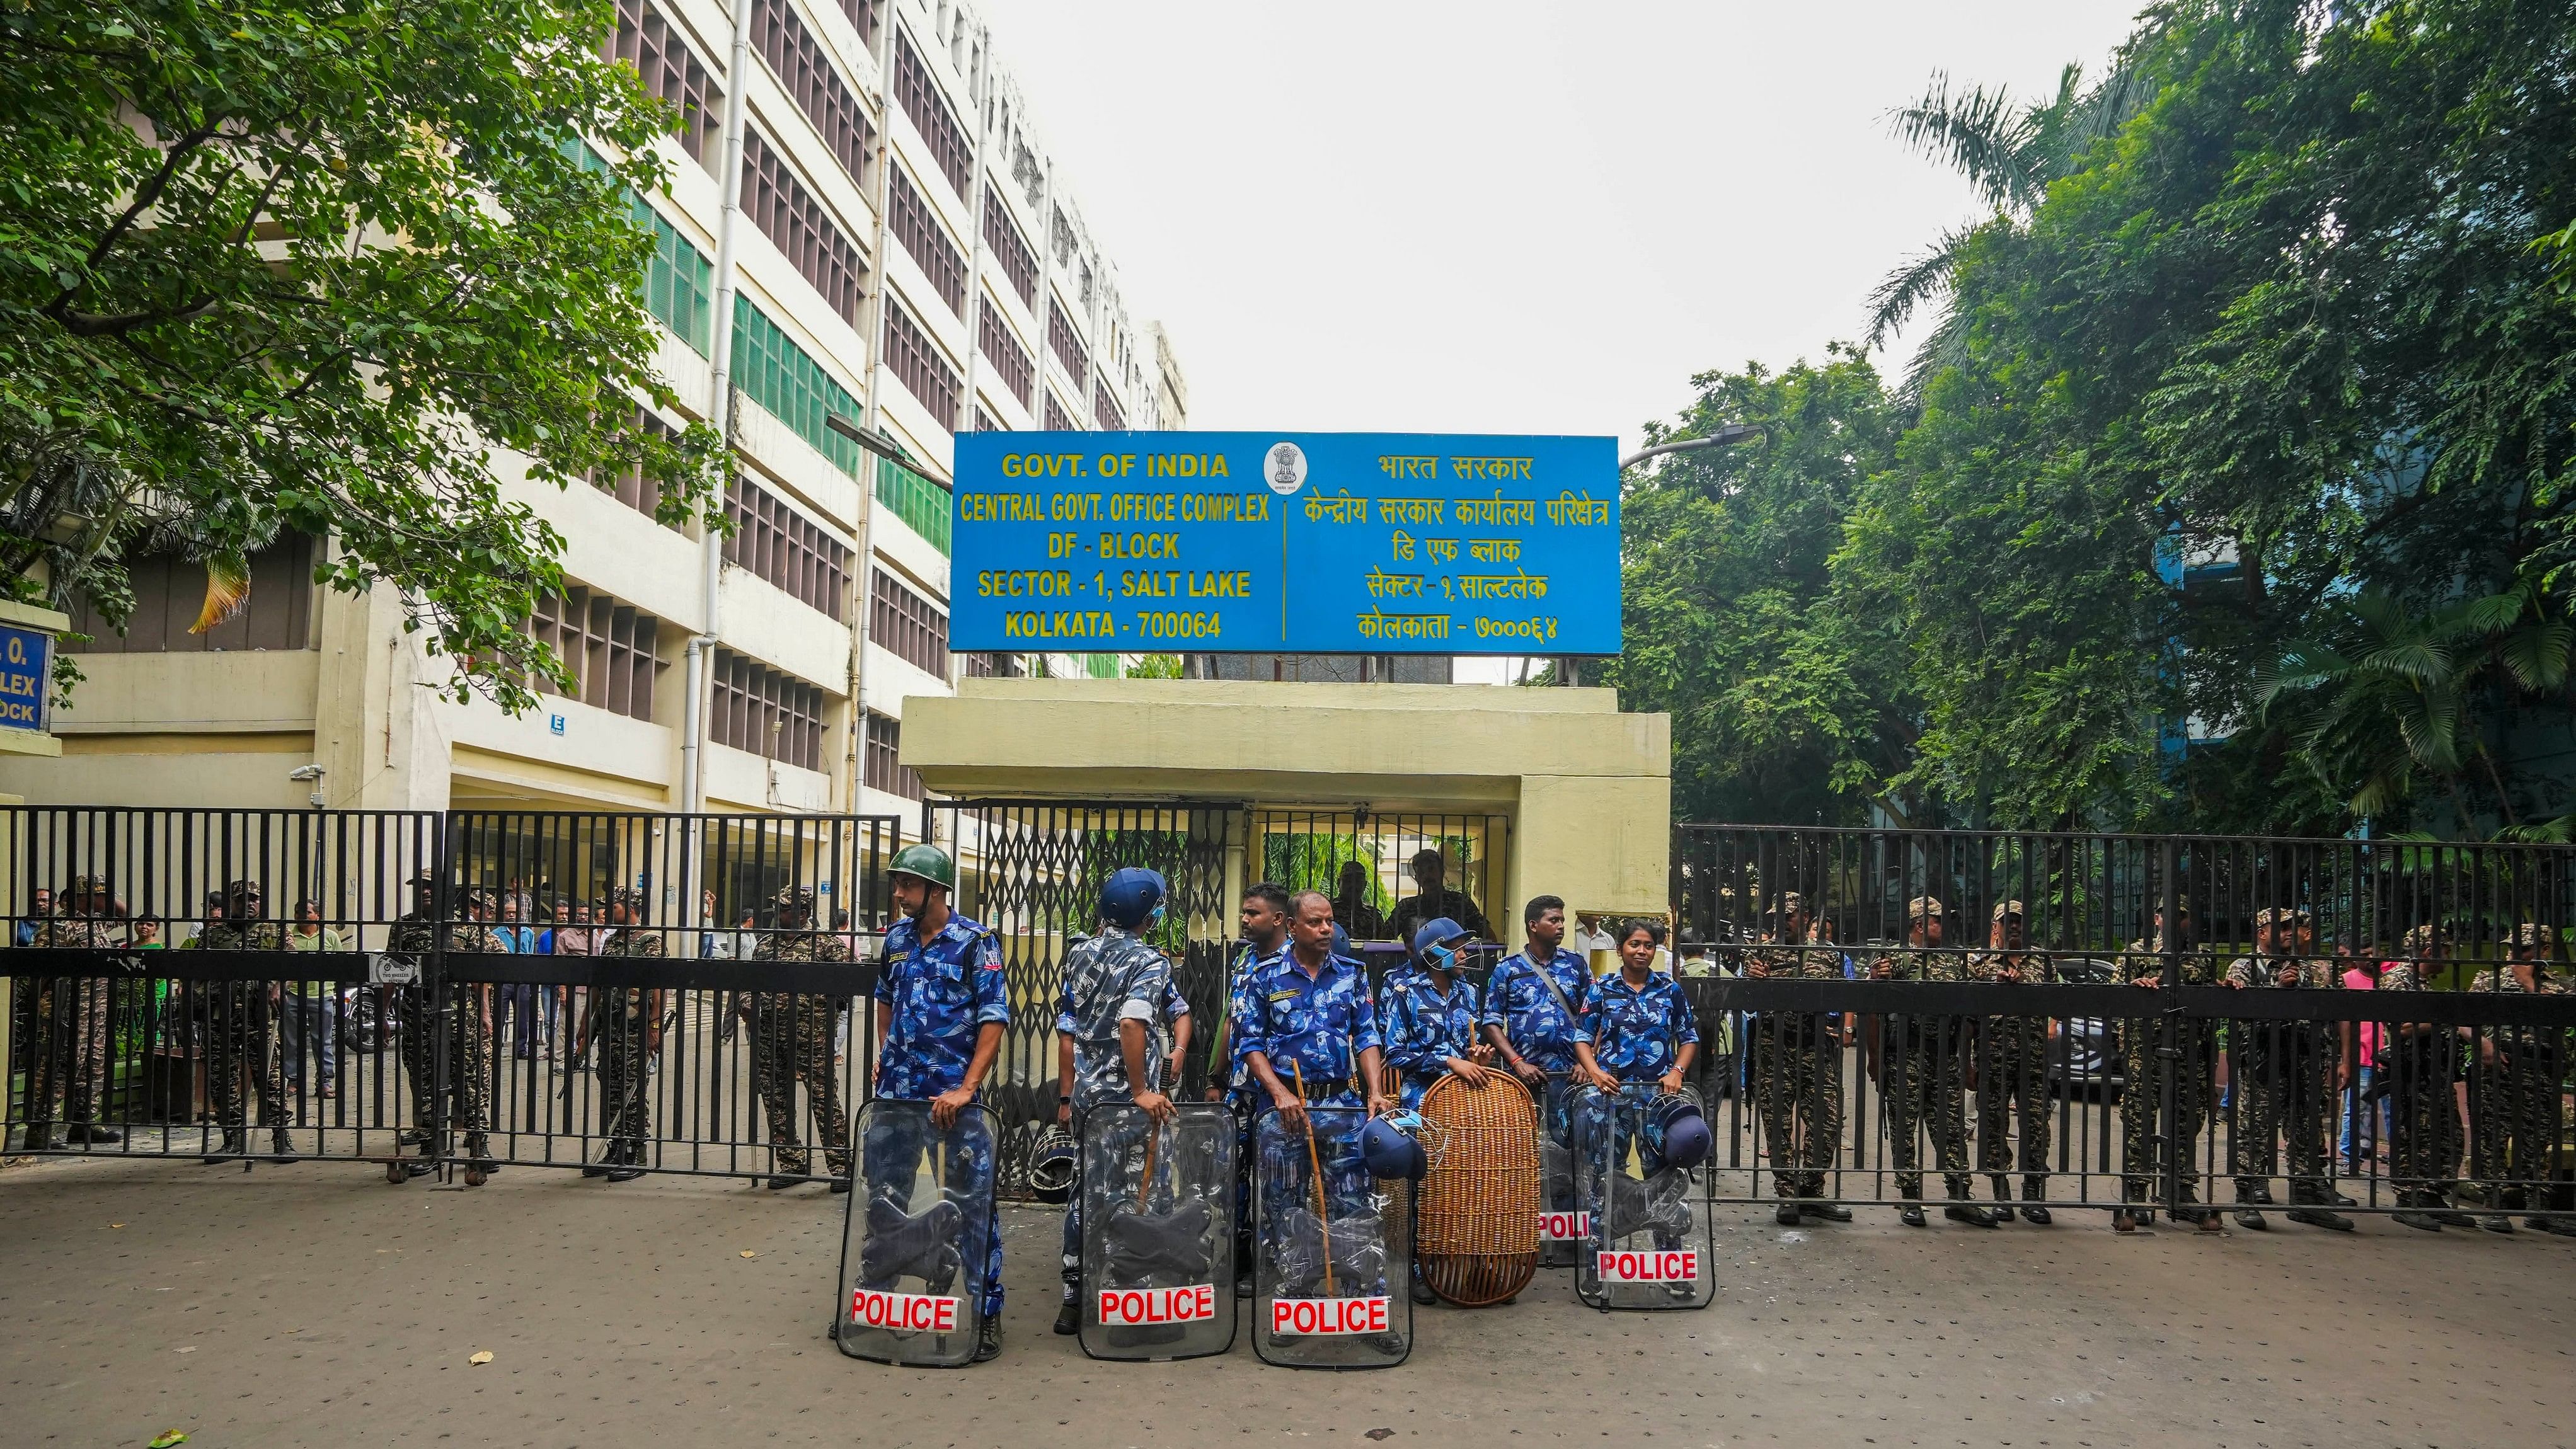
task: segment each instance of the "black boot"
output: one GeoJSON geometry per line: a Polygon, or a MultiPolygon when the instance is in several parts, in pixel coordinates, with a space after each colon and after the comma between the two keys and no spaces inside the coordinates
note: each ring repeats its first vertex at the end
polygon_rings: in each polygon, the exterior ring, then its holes
{"type": "Polygon", "coordinates": [[[1793,1200],[1782,1200],[1775,1210],[1775,1223],[1782,1227],[1796,1227],[1800,1220],[1800,1206],[1793,1200]]]}
{"type": "Polygon", "coordinates": [[[1928,1222],[1924,1207],[1918,1200],[1904,1203],[1900,1210],[1900,1222],[1909,1227],[1919,1228],[1928,1227],[1928,1222]]]}
{"type": "Polygon", "coordinates": [[[1947,1219],[1972,1226],[1989,1229],[2001,1226],[1996,1211],[1967,1202],[1955,1202],[1945,1208],[1944,1215],[1947,1219]]]}
{"type": "Polygon", "coordinates": [[[1805,1200],[1798,1205],[1802,1216],[1837,1223],[1847,1223],[1852,1221],[1852,1213],[1849,1208],[1838,1203],[1812,1200],[1805,1200]]]}
{"type": "Polygon", "coordinates": [[[247,1155],[246,1130],[238,1127],[226,1127],[223,1132],[218,1146],[203,1158],[205,1165],[214,1165],[247,1155]]]}
{"type": "Polygon", "coordinates": [[[113,1128],[93,1123],[73,1123],[66,1129],[65,1137],[66,1143],[85,1144],[113,1144],[123,1141],[122,1133],[113,1128]]]}
{"type": "Polygon", "coordinates": [[[267,1159],[273,1163],[294,1163],[301,1159],[295,1148],[289,1130],[283,1126],[272,1130],[272,1150],[267,1159]]]}
{"type": "Polygon", "coordinates": [[[1074,1300],[1068,1299],[1062,1303],[1051,1330],[1058,1336],[1073,1336],[1079,1332],[1079,1306],[1074,1300]]]}
{"type": "Polygon", "coordinates": [[[1003,1338],[1002,1326],[997,1318],[985,1318],[979,1328],[977,1346],[972,1361],[977,1363],[986,1362],[998,1357],[1001,1353],[1003,1338]]]}

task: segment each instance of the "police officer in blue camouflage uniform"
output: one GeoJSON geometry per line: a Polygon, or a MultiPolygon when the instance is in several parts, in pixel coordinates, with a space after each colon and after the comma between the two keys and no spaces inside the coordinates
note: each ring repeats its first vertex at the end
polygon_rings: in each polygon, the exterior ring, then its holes
{"type": "MultiPolygon", "coordinates": [[[[1000,950],[991,931],[950,909],[957,874],[951,857],[935,846],[920,843],[898,852],[890,868],[892,899],[901,918],[887,932],[873,1015],[878,1050],[873,1095],[930,1103],[931,1125],[946,1131],[974,1101],[996,1058],[1010,1017],[1000,950]]],[[[967,1224],[962,1250],[971,1257],[980,1247],[985,1263],[977,1363],[997,1357],[1001,1347],[1002,1255],[997,1209],[982,1222],[967,1224]]],[[[871,1183],[900,1175],[899,1165],[918,1161],[925,1148],[912,1119],[889,1116],[873,1120],[862,1146],[864,1175],[871,1183]]],[[[990,1203],[994,1164],[986,1153],[954,1159],[951,1180],[962,1193],[980,1191],[990,1203]]]]}
{"type": "MultiPolygon", "coordinates": [[[[1363,964],[1333,950],[1332,900],[1320,891],[1307,890],[1291,898],[1290,950],[1254,965],[1236,991],[1231,1008],[1231,1030],[1258,1115],[1277,1114],[1288,1133],[1300,1138],[1308,1131],[1308,1106],[1365,1107],[1372,1116],[1384,1112],[1389,1104],[1382,1087],[1383,1043],[1363,964]]],[[[1367,1207],[1372,1183],[1355,1134],[1337,1139],[1322,1157],[1323,1192],[1329,1214],[1338,1217],[1367,1207]]],[[[1277,1222],[1265,1222],[1265,1232],[1280,1233],[1277,1222]]]]}
{"type": "MultiPolygon", "coordinates": [[[[1562,946],[1567,926],[1564,903],[1558,896],[1534,896],[1524,908],[1526,946],[1497,965],[1486,984],[1482,1022],[1503,1063],[1524,1082],[1541,1105],[1546,1130],[1558,1147],[1571,1147],[1568,1101],[1578,1063],[1575,1048],[1579,1014],[1594,984],[1587,962],[1562,946]]],[[[1573,1202],[1550,1202],[1551,1211],[1570,1211],[1573,1202]]]]}
{"type": "MultiPolygon", "coordinates": [[[[1069,1107],[1071,1123],[1078,1138],[1083,1118],[1104,1105],[1131,1101],[1158,1123],[1171,1121],[1175,1111],[1160,1079],[1166,1062],[1163,1021],[1170,1011],[1172,976],[1170,961],[1142,937],[1163,919],[1167,884],[1156,871],[1131,867],[1114,872],[1103,886],[1098,909],[1102,931],[1074,948],[1064,964],[1057,1022],[1058,1033],[1071,1047],[1069,1070],[1059,1080],[1060,1106],[1069,1107]]],[[[1079,1331],[1082,1190],[1068,1200],[1062,1248],[1064,1293],[1054,1332],[1067,1336],[1079,1331]]]]}
{"type": "Polygon", "coordinates": [[[1414,933],[1412,961],[1386,980],[1382,1024],[1386,1062],[1400,1074],[1401,1101],[1406,1108],[1418,1108],[1426,1091],[1441,1075],[1455,1073],[1473,1085],[1481,1085],[1494,1049],[1476,1040],[1480,998],[1474,984],[1458,974],[1456,949],[1472,937],[1458,922],[1444,917],[1427,922],[1414,933]]]}
{"type": "Polygon", "coordinates": [[[1229,971],[1226,1005],[1211,1036],[1205,1100],[1225,1102],[1237,1118],[1237,1298],[1249,1298],[1253,1291],[1250,1208],[1252,1148],[1249,1130],[1254,1104],[1249,1088],[1249,1076],[1232,1029],[1234,1003],[1243,985],[1260,966],[1285,954],[1289,945],[1289,892],[1273,882],[1258,882],[1245,892],[1238,915],[1243,940],[1229,971]]]}
{"type": "MultiPolygon", "coordinates": [[[[1688,1001],[1669,972],[1654,969],[1654,957],[1666,938],[1661,922],[1634,919],[1621,927],[1617,941],[1621,971],[1598,982],[1588,998],[1574,1039],[1579,1078],[1602,1093],[1583,1104],[1588,1138],[1607,1130],[1617,1133],[1611,1156],[1615,1165],[1627,1156],[1631,1114],[1611,1111],[1614,1098],[1639,1106],[1659,1093],[1680,1093],[1698,1049],[1698,1034],[1688,1001]]],[[[1649,1177],[1663,1169],[1660,1134],[1651,1124],[1640,1134],[1639,1155],[1649,1177]]],[[[1658,1228],[1655,1236],[1658,1249],[1678,1249],[1681,1235],[1658,1228]]],[[[1689,1297],[1690,1285],[1674,1284],[1675,1297],[1689,1297]]]]}

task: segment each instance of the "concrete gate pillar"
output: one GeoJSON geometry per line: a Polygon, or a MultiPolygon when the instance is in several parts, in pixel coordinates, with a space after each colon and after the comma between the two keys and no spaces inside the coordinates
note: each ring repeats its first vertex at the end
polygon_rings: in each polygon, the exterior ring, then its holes
{"type": "Polygon", "coordinates": [[[1577,911],[1661,913],[1669,908],[1670,750],[1668,715],[1619,713],[1614,690],[1383,684],[1341,685],[1206,680],[982,679],[961,680],[957,697],[907,697],[901,757],[939,795],[1249,802],[1253,806],[1369,807],[1374,811],[1485,811],[1513,818],[1508,902],[1484,902],[1499,931],[1515,931],[1522,900],[1556,893],[1577,911]]]}

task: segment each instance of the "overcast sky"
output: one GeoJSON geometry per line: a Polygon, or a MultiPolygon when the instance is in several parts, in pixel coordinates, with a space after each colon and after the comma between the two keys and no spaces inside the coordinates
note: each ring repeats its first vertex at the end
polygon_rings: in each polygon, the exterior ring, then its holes
{"type": "Polygon", "coordinates": [[[1883,274],[1977,209],[1966,188],[1889,137],[1886,112],[1921,95],[1932,72],[2041,94],[2070,59],[2094,68],[2126,33],[2135,0],[1858,0],[1808,5],[1716,0],[1233,3],[1229,0],[978,0],[1066,181],[1117,267],[1132,315],[1170,327],[1190,383],[1190,424],[1198,428],[1613,433],[1633,446],[1645,418],[1669,416],[1689,399],[1691,374],[1757,360],[1776,368],[1860,333],[1866,293],[1883,274]]]}

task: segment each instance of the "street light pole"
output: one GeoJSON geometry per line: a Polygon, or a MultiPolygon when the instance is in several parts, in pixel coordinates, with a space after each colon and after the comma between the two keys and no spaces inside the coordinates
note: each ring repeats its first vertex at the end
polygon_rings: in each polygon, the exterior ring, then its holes
{"type": "MultiPolygon", "coordinates": [[[[1656,457],[1668,454],[1724,447],[1747,441],[1762,434],[1761,425],[1727,424],[1705,436],[1674,441],[1645,448],[1627,456],[1620,461],[1619,468],[1622,475],[1630,468],[1656,457]]],[[[1574,656],[1559,658],[1558,679],[1567,686],[1579,685],[1579,662],[1574,656]]]]}

